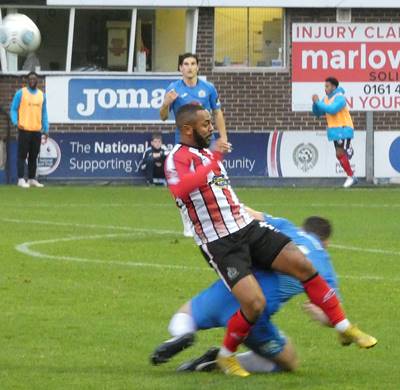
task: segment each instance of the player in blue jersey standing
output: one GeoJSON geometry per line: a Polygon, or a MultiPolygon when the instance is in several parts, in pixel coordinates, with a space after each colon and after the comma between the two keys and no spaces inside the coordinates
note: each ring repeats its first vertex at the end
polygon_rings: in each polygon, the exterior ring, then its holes
{"type": "MultiPolygon", "coordinates": [[[[167,88],[163,104],[160,110],[160,118],[164,121],[168,119],[170,110],[176,115],[180,107],[189,104],[199,104],[213,114],[215,126],[219,133],[220,138],[227,142],[227,133],[223,113],[221,109],[221,105],[217,91],[214,85],[210,82],[203,80],[198,77],[199,66],[198,55],[191,53],[186,53],[179,56],[178,63],[179,70],[182,74],[182,78],[170,84],[167,88]]],[[[184,229],[184,236],[189,237],[193,236],[191,228],[191,224],[187,216],[181,213],[184,229]]],[[[176,127],[175,134],[175,144],[180,143],[180,132],[176,127]]]]}
{"type": "MultiPolygon", "coordinates": [[[[268,300],[268,304],[264,312],[253,327],[244,344],[251,350],[237,355],[240,365],[249,372],[264,372],[291,371],[295,370],[298,364],[294,346],[271,321],[271,316],[279,310],[282,305],[293,297],[304,292],[302,284],[297,280],[287,275],[274,272],[256,271],[255,276],[268,300]]],[[[166,362],[173,356],[194,342],[194,335],[197,330],[224,327],[232,314],[239,307],[239,303],[224,285],[220,279],[186,303],[172,318],[169,326],[169,330],[173,338],[163,343],[156,349],[151,358],[154,365],[166,362]]],[[[321,276],[323,276],[332,289],[338,292],[337,278],[328,253],[326,250],[332,230],[329,220],[319,217],[310,217],[305,220],[302,228],[298,228],[286,219],[273,217],[247,208],[248,212],[256,219],[264,222],[281,231],[291,239],[313,264],[321,276]]],[[[199,358],[182,364],[177,370],[182,371],[207,371],[216,368],[215,360],[218,353],[218,348],[212,348],[199,358]]],[[[349,338],[344,334],[340,334],[340,341],[342,345],[349,345],[354,342],[362,348],[371,348],[377,343],[376,339],[356,329],[357,337],[349,338]]],[[[329,320],[320,308],[307,301],[304,305],[305,311],[314,319],[326,326],[330,326],[329,320]]]]}
{"type": "MultiPolygon", "coordinates": [[[[160,116],[163,121],[168,120],[170,110],[176,115],[177,111],[184,105],[193,103],[199,104],[213,114],[214,118],[215,127],[218,131],[221,138],[227,142],[227,135],[224,117],[221,109],[221,105],[217,91],[214,85],[210,82],[198,78],[199,64],[197,55],[192,53],[186,53],[179,56],[178,63],[182,78],[170,84],[167,88],[163,104],[160,110],[160,116]]],[[[176,128],[175,139],[175,143],[179,143],[180,139],[180,132],[176,128]]]]}

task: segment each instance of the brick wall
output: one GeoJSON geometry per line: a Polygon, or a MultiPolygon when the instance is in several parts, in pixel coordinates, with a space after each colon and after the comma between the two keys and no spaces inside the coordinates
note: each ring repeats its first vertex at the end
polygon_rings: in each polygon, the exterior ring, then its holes
{"type": "MultiPolygon", "coordinates": [[[[289,40],[287,61],[289,68],[287,72],[270,72],[244,73],[240,72],[220,73],[212,70],[213,43],[212,39],[213,19],[213,9],[200,9],[199,21],[198,51],[202,60],[202,69],[210,81],[214,82],[219,90],[229,131],[257,131],[272,130],[276,127],[280,130],[325,130],[325,120],[318,120],[309,113],[291,112],[291,74],[290,63],[291,41],[289,40]],[[208,59],[203,65],[203,58],[208,59]]],[[[336,9],[287,9],[286,13],[287,23],[289,27],[287,36],[291,37],[291,23],[312,22],[336,22],[336,9]]],[[[400,18],[400,9],[388,9],[384,10],[374,9],[352,9],[352,18],[354,22],[398,22],[400,18]]],[[[400,112],[375,112],[374,117],[375,130],[400,130],[400,112]]],[[[356,129],[365,129],[366,124],[364,112],[351,112],[356,129]]]]}
{"type": "MultiPolygon", "coordinates": [[[[104,124],[73,124],[67,123],[63,124],[57,123],[50,123],[50,131],[53,132],[61,131],[80,132],[94,131],[103,132],[116,131],[114,132],[147,131],[151,132],[160,131],[174,131],[174,125],[158,124],[142,124],[104,124]]],[[[23,86],[23,78],[15,76],[0,76],[0,107],[8,111],[13,97],[16,91],[23,86]]],[[[5,136],[7,127],[7,118],[0,112],[0,140],[5,136]]],[[[45,86],[42,81],[38,87],[45,91],[45,86]]],[[[15,135],[15,128],[12,127],[12,135],[15,135]]]]}
{"type": "Polygon", "coordinates": [[[19,87],[19,79],[16,77],[10,77],[0,76],[0,111],[1,109],[0,116],[0,139],[5,137],[7,129],[7,119],[4,113],[4,111],[8,112],[10,104],[12,97],[15,92],[19,87]]]}
{"type": "MultiPolygon", "coordinates": [[[[213,38],[214,12],[212,8],[200,8],[197,49],[200,59],[201,73],[216,85],[219,91],[224,110],[228,131],[267,131],[276,128],[280,130],[325,130],[325,120],[318,120],[309,113],[291,112],[291,94],[290,41],[288,47],[288,70],[277,72],[252,72],[248,73],[236,72],[223,73],[213,70],[213,38]]],[[[169,125],[105,124],[52,124],[51,131],[172,131],[173,126],[169,125]]],[[[286,14],[289,38],[291,35],[290,25],[295,22],[336,22],[336,9],[288,9],[286,14]]],[[[352,18],[353,22],[398,22],[400,18],[400,9],[369,10],[365,9],[352,9],[352,18]]],[[[8,108],[15,90],[20,86],[21,81],[18,77],[0,76],[0,106],[8,108]]],[[[376,112],[374,116],[375,129],[380,130],[400,130],[400,112],[376,112]]],[[[352,114],[356,129],[365,129],[365,112],[353,112],[352,114]]],[[[4,132],[6,122],[3,115],[0,115],[0,138],[4,132]]]]}

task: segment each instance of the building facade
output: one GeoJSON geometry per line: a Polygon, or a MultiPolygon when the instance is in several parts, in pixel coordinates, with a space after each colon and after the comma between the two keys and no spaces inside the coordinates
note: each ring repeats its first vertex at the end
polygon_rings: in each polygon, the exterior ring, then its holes
{"type": "MultiPolygon", "coordinates": [[[[297,8],[295,1],[198,1],[194,0],[178,1],[159,0],[154,7],[143,6],[149,2],[130,0],[116,1],[97,1],[49,0],[50,1],[12,2],[1,6],[1,17],[16,11],[28,15],[38,26],[42,34],[42,44],[37,54],[44,90],[52,82],[52,94],[48,90],[49,109],[60,113],[49,112],[52,132],[114,132],[173,131],[173,123],[163,124],[155,116],[141,122],[139,113],[135,120],[103,120],[101,115],[94,120],[71,119],[70,108],[59,106],[72,103],[58,98],[53,90],[67,88],[66,79],[70,83],[71,78],[100,80],[134,78],[139,80],[177,78],[180,74],[176,71],[178,54],[187,51],[196,51],[200,57],[200,74],[215,84],[220,94],[228,132],[303,131],[325,130],[325,121],[311,116],[311,95],[309,95],[310,110],[294,111],[292,105],[293,65],[292,54],[292,29],[295,24],[320,23],[342,23],[397,24],[400,20],[400,9],[394,1],[382,1],[379,9],[369,1],[362,2],[349,0],[340,3],[343,9],[336,9],[334,1],[304,1],[304,8],[297,8]]],[[[8,54],[1,52],[0,107],[7,109],[14,93],[20,86],[29,64],[26,58],[8,54]]],[[[400,110],[392,106],[387,110],[377,110],[373,116],[374,131],[400,130],[400,110]]],[[[365,130],[367,126],[367,112],[354,109],[352,113],[356,129],[365,130]]],[[[101,97],[106,108],[121,105],[121,96],[104,93],[101,97]]],[[[4,135],[7,120],[1,115],[0,134],[4,135]]],[[[141,97],[136,97],[137,105],[141,108],[141,97]]],[[[155,98],[153,108],[161,102],[155,98]]],[[[321,86],[327,73],[321,75],[321,86]]],[[[399,72],[390,76],[400,78],[399,72]]]]}

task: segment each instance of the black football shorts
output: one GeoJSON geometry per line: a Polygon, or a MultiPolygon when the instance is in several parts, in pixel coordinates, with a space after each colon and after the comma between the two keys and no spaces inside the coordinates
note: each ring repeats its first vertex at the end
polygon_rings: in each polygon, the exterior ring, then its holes
{"type": "Polygon", "coordinates": [[[230,235],[200,246],[202,252],[209,265],[212,266],[230,290],[237,282],[246,276],[253,273],[252,267],[256,267],[264,270],[270,270],[271,265],[284,246],[290,242],[289,238],[272,227],[265,222],[256,221],[252,221],[249,225],[230,235]]]}

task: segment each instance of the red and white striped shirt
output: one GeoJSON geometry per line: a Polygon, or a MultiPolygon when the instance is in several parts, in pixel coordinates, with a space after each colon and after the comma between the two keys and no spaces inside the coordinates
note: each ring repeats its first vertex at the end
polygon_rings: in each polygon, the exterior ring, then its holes
{"type": "Polygon", "coordinates": [[[248,225],[253,219],[245,210],[230,185],[228,176],[222,162],[222,154],[205,149],[200,149],[181,144],[177,144],[169,154],[165,163],[165,172],[168,186],[176,200],[177,204],[193,223],[196,244],[200,245],[208,243],[233,233],[248,225]]]}

